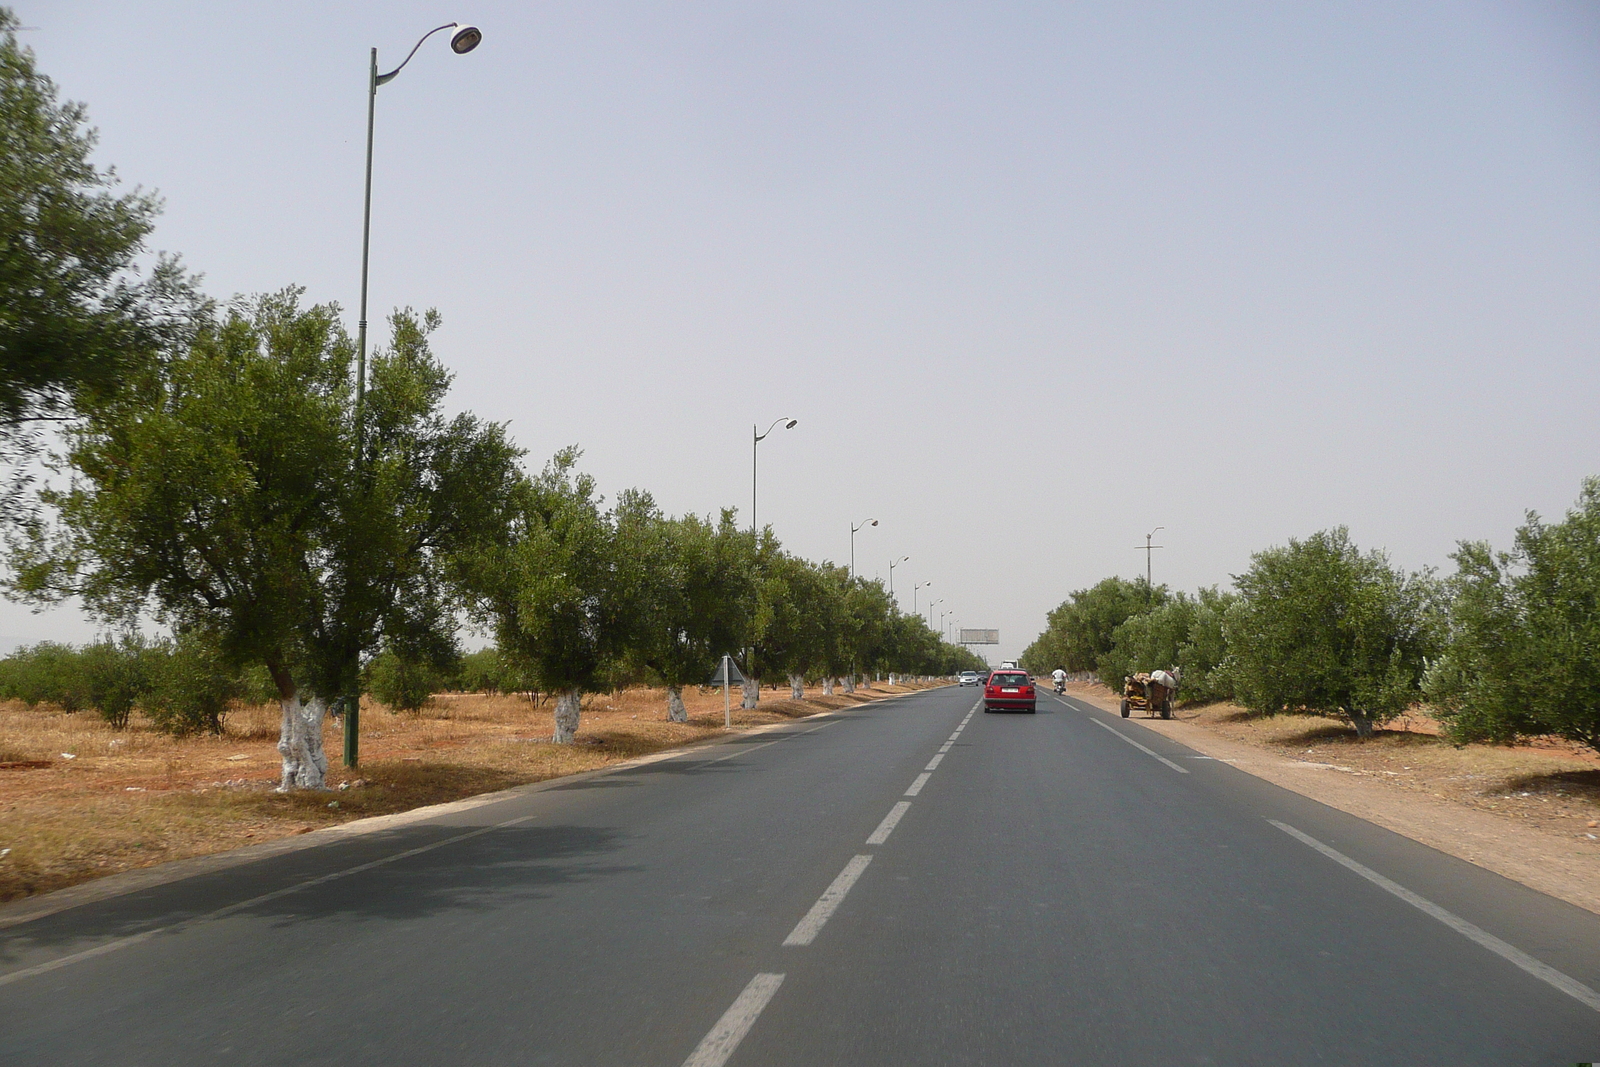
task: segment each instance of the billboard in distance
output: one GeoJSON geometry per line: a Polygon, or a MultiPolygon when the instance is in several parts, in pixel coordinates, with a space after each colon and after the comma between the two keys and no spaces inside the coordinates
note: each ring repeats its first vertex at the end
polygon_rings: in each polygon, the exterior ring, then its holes
{"type": "Polygon", "coordinates": [[[959,643],[964,645],[969,644],[999,644],[998,629],[970,629],[964,628],[959,631],[960,635],[959,643]]]}

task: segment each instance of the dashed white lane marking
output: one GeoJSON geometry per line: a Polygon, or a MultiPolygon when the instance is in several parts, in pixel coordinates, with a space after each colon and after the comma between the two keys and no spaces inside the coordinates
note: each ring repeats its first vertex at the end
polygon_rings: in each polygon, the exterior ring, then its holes
{"type": "Polygon", "coordinates": [[[886,842],[890,834],[911,805],[909,801],[898,801],[866,841],[867,845],[880,845],[886,842]]]}
{"type": "Polygon", "coordinates": [[[37,965],[0,975],[0,986],[139,944],[161,934],[176,933],[282,897],[492,832],[532,820],[535,816],[529,815],[494,824],[308,880],[231,904],[185,921],[112,941],[37,965]]]}
{"type": "Polygon", "coordinates": [[[939,754],[942,755],[948,752],[955,742],[952,741],[950,742],[946,742],[939,750],[939,754]]]}
{"type": "Polygon", "coordinates": [[[722,1067],[730,1057],[783,982],[785,974],[758,973],[745,988],[684,1063],[683,1067],[722,1067]]]}
{"type": "Polygon", "coordinates": [[[784,946],[805,946],[811,943],[837,908],[856,881],[872,860],[872,855],[858,854],[849,862],[783,942],[784,946]]]}
{"type": "Polygon", "coordinates": [[[1483,947],[1507,960],[1526,972],[1595,1010],[1600,1012],[1600,994],[1586,985],[1528,955],[1515,947],[1295,828],[1278,820],[1268,819],[1269,823],[1369,881],[1455,930],[1483,947]]]}
{"type": "Polygon", "coordinates": [[[961,729],[957,729],[951,736],[948,740],[952,742],[956,741],[959,737],[962,731],[961,729]]]}
{"type": "Polygon", "coordinates": [[[928,765],[925,767],[925,771],[931,772],[937,768],[944,757],[943,753],[935,755],[930,761],[928,765]]]}
{"type": "Polygon", "coordinates": [[[1091,719],[1095,724],[1103,727],[1116,736],[1177,772],[1186,774],[1190,773],[1187,769],[1164,757],[1113,727],[1096,719],[1091,719]]]}
{"type": "Polygon", "coordinates": [[[904,795],[914,797],[918,795],[923,787],[932,775],[928,772],[924,772],[919,774],[912,784],[906,791],[904,795]]]}

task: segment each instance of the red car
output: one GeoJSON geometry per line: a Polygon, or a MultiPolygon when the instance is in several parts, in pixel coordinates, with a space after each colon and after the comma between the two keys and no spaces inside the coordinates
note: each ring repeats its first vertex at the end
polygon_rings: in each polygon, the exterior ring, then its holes
{"type": "Polygon", "coordinates": [[[984,685],[984,711],[1014,710],[1036,713],[1036,692],[1031,676],[1021,670],[1003,670],[992,671],[984,685]]]}

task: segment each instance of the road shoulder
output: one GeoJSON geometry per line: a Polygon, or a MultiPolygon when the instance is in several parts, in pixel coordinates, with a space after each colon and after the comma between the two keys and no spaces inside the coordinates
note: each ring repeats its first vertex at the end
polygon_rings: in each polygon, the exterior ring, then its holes
{"type": "MultiPolygon", "coordinates": [[[[1496,873],[1548,895],[1600,914],[1600,856],[1574,841],[1535,827],[1513,826],[1510,821],[1451,803],[1396,789],[1379,780],[1347,774],[1327,764],[1291,760],[1252,745],[1220,737],[1200,726],[1178,720],[1131,718],[1124,723],[1171,738],[1205,756],[1225,762],[1242,771],[1496,873]]],[[[1118,719],[1116,699],[1105,691],[1082,685],[1071,685],[1068,695],[1118,719]]]]}

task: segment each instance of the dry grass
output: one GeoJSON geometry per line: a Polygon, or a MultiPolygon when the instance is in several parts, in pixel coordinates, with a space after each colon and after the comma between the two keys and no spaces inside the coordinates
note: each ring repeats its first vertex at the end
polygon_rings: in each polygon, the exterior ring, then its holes
{"type": "MultiPolygon", "coordinates": [[[[116,871],[225,850],[372,815],[388,814],[587,770],[725,734],[721,690],[685,691],[689,723],[668,723],[662,689],[636,689],[586,697],[577,742],[563,747],[550,742],[552,704],[535,705],[525,696],[441,694],[419,715],[398,714],[370,702],[362,704],[362,766],[354,773],[337,766],[341,743],[338,723],[328,722],[325,732],[333,793],[278,794],[277,707],[239,708],[227,717],[224,736],[173,739],[136,717],[127,730],[115,731],[91,713],[71,713],[0,702],[0,850],[0,901],[58,888],[116,871]]],[[[749,712],[733,707],[733,731],[849,706],[916,686],[884,687],[828,699],[809,689],[803,702],[787,700],[788,689],[764,692],[760,708],[749,712]]]]}
{"type": "MultiPolygon", "coordinates": [[[[1223,737],[1261,747],[1289,759],[1328,766],[1347,773],[1383,780],[1394,787],[1451,801],[1565,835],[1600,839],[1600,753],[1550,737],[1519,746],[1469,745],[1458,747],[1440,737],[1439,724],[1422,708],[1416,708],[1363,742],[1349,726],[1327,718],[1290,714],[1260,717],[1234,704],[1220,703],[1199,706],[1181,705],[1173,714],[1181,721],[1205,727],[1223,737]]],[[[1102,687],[1095,686],[1104,700],[1112,695],[1102,687]]]]}

